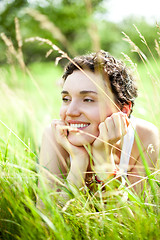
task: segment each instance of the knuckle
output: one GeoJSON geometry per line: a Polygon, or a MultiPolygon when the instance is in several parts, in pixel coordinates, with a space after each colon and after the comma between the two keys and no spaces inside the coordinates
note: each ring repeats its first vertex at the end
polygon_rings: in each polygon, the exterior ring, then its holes
{"type": "Polygon", "coordinates": [[[99,129],[102,130],[104,129],[105,125],[104,121],[103,123],[102,121],[99,125],[99,129]]]}

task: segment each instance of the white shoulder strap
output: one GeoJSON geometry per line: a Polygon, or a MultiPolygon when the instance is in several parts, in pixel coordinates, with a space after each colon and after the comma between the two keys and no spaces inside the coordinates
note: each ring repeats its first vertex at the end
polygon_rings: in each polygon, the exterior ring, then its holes
{"type": "Polygon", "coordinates": [[[124,174],[127,174],[128,166],[130,158],[130,156],[132,149],[134,141],[134,137],[135,127],[136,125],[134,117],[133,117],[130,119],[130,123],[128,127],[127,132],[123,139],[123,143],[121,155],[120,160],[119,168],[123,170],[124,174]]]}

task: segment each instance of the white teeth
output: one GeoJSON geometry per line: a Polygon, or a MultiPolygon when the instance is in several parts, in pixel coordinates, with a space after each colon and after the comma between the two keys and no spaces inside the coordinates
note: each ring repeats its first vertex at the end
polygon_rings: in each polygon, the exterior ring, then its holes
{"type": "Polygon", "coordinates": [[[90,124],[70,124],[70,127],[75,128],[83,128],[88,126],[90,124]]]}

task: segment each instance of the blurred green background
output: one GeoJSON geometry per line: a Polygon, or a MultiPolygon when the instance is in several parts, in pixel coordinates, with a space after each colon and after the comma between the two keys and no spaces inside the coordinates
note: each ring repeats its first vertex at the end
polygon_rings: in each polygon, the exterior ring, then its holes
{"type": "MultiPolygon", "coordinates": [[[[157,38],[157,30],[156,25],[152,23],[148,23],[144,17],[136,17],[130,16],[124,19],[120,22],[110,22],[108,18],[110,10],[109,7],[110,0],[34,0],[0,0],[1,7],[0,14],[0,32],[4,32],[13,42],[16,46],[17,43],[15,35],[14,18],[17,17],[20,22],[20,29],[23,40],[32,36],[38,36],[49,39],[72,57],[78,54],[84,54],[90,51],[94,51],[101,48],[117,56],[121,56],[121,52],[124,52],[138,61],[140,60],[136,55],[130,51],[130,46],[124,41],[122,31],[129,35],[133,42],[140,47],[146,56],[150,56],[143,43],[139,40],[138,35],[133,26],[134,23],[145,37],[154,54],[155,52],[155,46],[154,39],[157,38]]],[[[23,50],[26,64],[37,61],[49,61],[54,60],[57,55],[56,52],[47,59],[44,57],[47,50],[47,46],[42,46],[37,44],[23,43],[23,50]]],[[[0,63],[2,64],[6,62],[5,46],[1,40],[0,45],[1,54],[0,57],[0,63]]]]}

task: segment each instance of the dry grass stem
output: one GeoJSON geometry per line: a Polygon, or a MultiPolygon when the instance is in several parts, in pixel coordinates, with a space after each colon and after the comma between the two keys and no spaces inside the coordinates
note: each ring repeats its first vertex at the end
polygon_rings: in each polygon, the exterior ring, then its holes
{"type": "Polygon", "coordinates": [[[160,57],[160,47],[157,40],[155,38],[155,48],[157,52],[159,57],[160,57]]]}
{"type": "Polygon", "coordinates": [[[28,150],[34,154],[34,156],[38,157],[35,155],[35,154],[30,148],[18,135],[11,129],[1,120],[0,119],[0,123],[4,126],[17,138],[28,150]]]}
{"type": "MultiPolygon", "coordinates": [[[[144,37],[140,32],[136,26],[134,25],[133,25],[138,33],[139,33],[139,35],[142,40],[141,40],[146,46],[150,54],[157,66],[159,70],[160,70],[159,66],[152,52],[147,43],[147,42],[144,37]]],[[[154,74],[156,74],[153,69],[152,66],[149,61],[147,61],[150,66],[151,67],[154,74]]],[[[156,76],[158,80],[159,80],[158,76],[156,76]]]]}
{"type": "Polygon", "coordinates": [[[15,49],[11,40],[3,33],[0,34],[0,35],[2,39],[8,48],[12,55],[16,56],[17,55],[17,51],[15,49]]]}
{"type": "MultiPolygon", "coordinates": [[[[123,33],[125,37],[125,38],[122,39],[126,41],[131,45],[132,49],[131,51],[138,53],[138,54],[146,69],[149,76],[152,81],[155,91],[158,90],[154,87],[160,82],[160,80],[158,76],[153,69],[150,63],[146,57],[142,52],[129,37],[130,36],[126,35],[123,31],[123,33]],[[152,72],[152,74],[150,72],[149,66],[151,68],[152,72]],[[154,74],[155,76],[154,78],[153,75],[151,75],[154,74]]],[[[152,113],[152,115],[154,118],[155,123],[157,123],[157,118],[156,120],[155,115],[153,111],[153,108],[147,94],[145,94],[146,99],[149,106],[150,106],[150,110],[152,113]]],[[[143,89],[144,91],[144,87],[142,83],[141,86],[143,89]]],[[[139,76],[138,70],[137,72],[137,76],[139,76]]],[[[159,98],[159,94],[157,97],[159,98]]],[[[140,77],[138,77],[139,79],[140,80],[140,77]]],[[[140,82],[142,81],[138,81],[140,82]]]]}
{"type": "Polygon", "coordinates": [[[17,57],[20,65],[23,70],[25,70],[25,65],[23,55],[22,48],[23,44],[21,35],[20,31],[20,27],[18,18],[15,18],[15,24],[16,38],[18,46],[18,55],[17,57]]]}
{"type": "Polygon", "coordinates": [[[19,49],[21,49],[23,44],[21,35],[20,31],[20,27],[18,18],[15,18],[15,24],[16,38],[18,45],[19,49]]]}
{"type": "Polygon", "coordinates": [[[97,52],[100,50],[100,40],[98,32],[98,30],[96,22],[93,18],[93,16],[92,1],[90,0],[85,0],[86,7],[88,14],[90,17],[89,25],[88,28],[88,32],[90,36],[92,45],[92,51],[97,52]]]}
{"type": "MultiPolygon", "coordinates": [[[[140,183],[145,180],[146,180],[150,177],[146,176],[144,177],[140,177],[142,178],[138,181],[134,183],[127,187],[127,189],[133,188],[135,185],[140,183]]],[[[158,170],[157,170],[150,174],[150,176],[153,176],[160,172],[159,168],[158,170]]]]}
{"type": "Polygon", "coordinates": [[[11,55],[10,54],[8,59],[10,63],[11,62],[12,64],[12,57],[10,56],[14,56],[17,60],[22,70],[25,70],[25,66],[23,58],[23,55],[21,50],[17,51],[16,50],[11,40],[3,33],[0,34],[0,35],[2,39],[8,48],[8,50],[11,55]]]}

